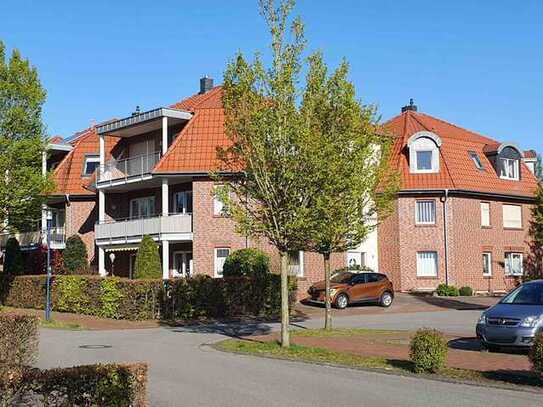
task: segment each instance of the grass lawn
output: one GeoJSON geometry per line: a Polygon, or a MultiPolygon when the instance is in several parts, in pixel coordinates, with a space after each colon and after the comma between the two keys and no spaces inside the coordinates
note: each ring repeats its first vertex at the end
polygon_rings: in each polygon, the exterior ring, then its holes
{"type": "Polygon", "coordinates": [[[81,330],[82,328],[79,324],[66,322],[55,320],[46,321],[45,319],[40,319],[40,326],[46,328],[54,329],[69,330],[81,330]]]}
{"type": "MultiPolygon", "coordinates": [[[[243,339],[228,339],[213,345],[217,349],[223,351],[279,359],[321,364],[327,364],[336,366],[385,372],[397,374],[451,381],[467,382],[482,385],[513,388],[530,388],[537,391],[543,391],[543,378],[529,371],[502,370],[490,371],[481,371],[446,367],[436,374],[415,374],[411,360],[393,359],[385,357],[372,357],[318,347],[293,344],[287,349],[282,348],[276,340],[254,339],[249,338],[243,339]]],[[[332,338],[336,337],[343,338],[348,337],[386,335],[399,331],[392,331],[357,329],[340,329],[331,331],[317,330],[297,330],[291,332],[293,341],[298,337],[332,338]]]]}

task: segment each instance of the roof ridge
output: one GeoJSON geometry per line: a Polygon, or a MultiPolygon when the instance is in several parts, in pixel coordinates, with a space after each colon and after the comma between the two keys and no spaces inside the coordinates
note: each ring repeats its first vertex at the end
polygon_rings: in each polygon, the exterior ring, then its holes
{"type": "Polygon", "coordinates": [[[455,124],[437,117],[421,112],[417,112],[417,115],[420,115],[430,119],[438,121],[442,123],[458,129],[464,131],[481,138],[486,139],[486,141],[500,144],[500,142],[496,141],[496,140],[489,137],[466,128],[455,124]]]}
{"type": "Polygon", "coordinates": [[[197,99],[192,107],[191,105],[191,110],[194,110],[204,103],[219,90],[222,89],[222,85],[217,85],[208,91],[202,94],[200,93],[196,93],[172,104],[171,107],[174,107],[180,104],[186,103],[192,99],[197,99]]]}

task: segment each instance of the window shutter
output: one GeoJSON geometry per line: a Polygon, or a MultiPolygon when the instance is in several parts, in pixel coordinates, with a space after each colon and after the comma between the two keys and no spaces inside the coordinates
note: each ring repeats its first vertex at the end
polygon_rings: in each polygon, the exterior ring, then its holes
{"type": "Polygon", "coordinates": [[[509,205],[503,204],[503,227],[508,228],[522,228],[522,207],[518,205],[509,205]]]}
{"type": "Polygon", "coordinates": [[[427,251],[429,252],[417,252],[417,276],[422,277],[437,277],[437,252],[427,251]]]}
{"type": "Polygon", "coordinates": [[[480,206],[481,210],[481,226],[490,226],[490,204],[487,202],[481,202],[480,206]]]}

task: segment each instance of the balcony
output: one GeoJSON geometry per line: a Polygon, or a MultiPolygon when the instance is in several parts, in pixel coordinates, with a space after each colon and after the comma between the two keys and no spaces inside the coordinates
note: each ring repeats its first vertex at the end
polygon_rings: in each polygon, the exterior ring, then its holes
{"type": "Polygon", "coordinates": [[[132,219],[108,222],[100,224],[96,224],[95,231],[96,242],[98,245],[135,243],[139,242],[144,235],[148,235],[157,240],[188,241],[192,240],[192,214],[173,214],[168,216],[160,216],[137,219],[132,219]]]}
{"type": "MultiPolygon", "coordinates": [[[[29,250],[37,247],[44,243],[47,236],[43,236],[43,242],[42,239],[42,234],[41,230],[34,230],[36,231],[20,232],[13,234],[6,233],[0,234],[0,247],[5,247],[8,239],[11,237],[15,237],[17,239],[22,250],[29,250]]],[[[64,227],[51,227],[50,242],[51,249],[65,249],[65,232],[64,227]]]]}
{"type": "Polygon", "coordinates": [[[51,249],[64,249],[65,247],[65,228],[63,227],[52,227],[50,230],[50,237],[49,235],[51,249]]]}
{"type": "Polygon", "coordinates": [[[126,182],[130,180],[139,180],[144,179],[146,175],[149,175],[154,167],[160,159],[160,152],[154,152],[154,153],[135,156],[120,160],[111,160],[105,163],[103,168],[100,169],[98,183],[108,182],[112,183],[119,180],[126,182]]]}

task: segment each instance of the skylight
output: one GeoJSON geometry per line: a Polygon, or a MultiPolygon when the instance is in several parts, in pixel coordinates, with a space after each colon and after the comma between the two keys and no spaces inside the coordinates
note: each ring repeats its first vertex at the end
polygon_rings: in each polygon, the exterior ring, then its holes
{"type": "Polygon", "coordinates": [[[484,168],[481,161],[479,156],[476,152],[472,151],[469,151],[469,155],[473,161],[477,169],[481,170],[485,169],[484,168]]]}

